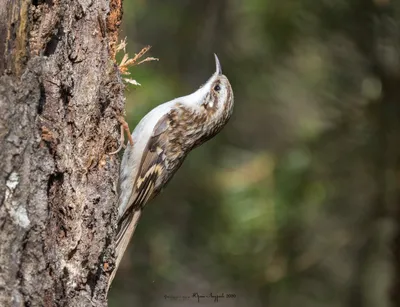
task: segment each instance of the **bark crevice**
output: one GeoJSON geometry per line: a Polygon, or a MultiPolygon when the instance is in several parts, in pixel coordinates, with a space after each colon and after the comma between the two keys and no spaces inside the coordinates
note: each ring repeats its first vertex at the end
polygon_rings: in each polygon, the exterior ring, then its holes
{"type": "Polygon", "coordinates": [[[113,61],[118,24],[110,31],[108,26],[99,26],[99,18],[105,21],[111,9],[114,13],[119,9],[107,1],[95,1],[85,3],[58,1],[33,1],[20,0],[5,3],[5,7],[0,8],[0,18],[6,11],[7,17],[0,21],[0,29],[6,29],[7,35],[0,34],[0,134],[0,306],[106,306],[106,291],[110,265],[113,261],[113,245],[116,193],[119,163],[117,158],[106,154],[118,147],[119,132],[117,117],[121,115],[124,107],[123,86],[117,67],[113,61]]]}

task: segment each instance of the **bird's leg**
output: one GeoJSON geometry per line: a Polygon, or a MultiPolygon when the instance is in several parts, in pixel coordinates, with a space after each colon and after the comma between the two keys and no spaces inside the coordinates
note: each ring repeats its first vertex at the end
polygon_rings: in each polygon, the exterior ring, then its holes
{"type": "Polygon", "coordinates": [[[122,128],[126,131],[130,145],[133,146],[133,141],[129,127],[128,123],[125,121],[123,117],[119,117],[118,120],[120,121],[121,125],[122,128]]]}
{"type": "Polygon", "coordinates": [[[120,128],[121,132],[120,137],[120,145],[118,149],[116,151],[109,153],[109,155],[113,155],[118,153],[124,146],[125,149],[125,143],[124,145],[125,139],[124,132],[126,131],[130,145],[133,146],[133,140],[130,131],[128,123],[125,121],[123,117],[119,117],[118,119],[121,124],[120,128]]]}

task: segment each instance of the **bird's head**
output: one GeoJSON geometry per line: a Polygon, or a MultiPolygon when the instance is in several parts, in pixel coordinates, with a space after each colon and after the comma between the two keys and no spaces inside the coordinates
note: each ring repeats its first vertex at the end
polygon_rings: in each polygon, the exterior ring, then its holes
{"type": "Polygon", "coordinates": [[[223,76],[221,65],[217,56],[215,55],[216,72],[208,79],[208,81],[195,92],[185,97],[185,103],[192,106],[196,109],[196,113],[205,119],[203,123],[204,132],[203,139],[209,139],[218,133],[228,121],[232,114],[233,109],[234,99],[232,88],[228,79],[224,74],[223,76]]]}

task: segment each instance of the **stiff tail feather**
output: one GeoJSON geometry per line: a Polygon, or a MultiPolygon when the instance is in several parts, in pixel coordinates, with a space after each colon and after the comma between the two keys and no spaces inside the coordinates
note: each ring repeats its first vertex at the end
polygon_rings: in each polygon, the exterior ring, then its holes
{"type": "Polygon", "coordinates": [[[126,249],[135,230],[142,212],[140,209],[136,211],[133,211],[129,214],[121,221],[120,228],[117,235],[116,242],[116,247],[115,251],[116,255],[115,267],[113,271],[110,276],[108,283],[108,291],[115,276],[117,271],[126,249]]]}

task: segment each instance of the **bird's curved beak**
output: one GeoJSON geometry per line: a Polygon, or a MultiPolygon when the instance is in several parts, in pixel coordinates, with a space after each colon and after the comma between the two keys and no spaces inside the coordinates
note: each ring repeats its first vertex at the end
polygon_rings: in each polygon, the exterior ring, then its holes
{"type": "Polygon", "coordinates": [[[221,65],[218,58],[216,54],[214,52],[216,66],[216,70],[215,74],[218,75],[222,75],[222,70],[221,65]]]}

